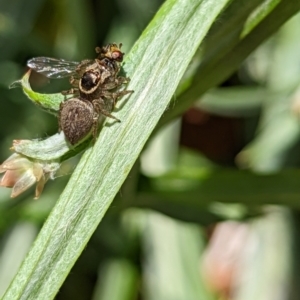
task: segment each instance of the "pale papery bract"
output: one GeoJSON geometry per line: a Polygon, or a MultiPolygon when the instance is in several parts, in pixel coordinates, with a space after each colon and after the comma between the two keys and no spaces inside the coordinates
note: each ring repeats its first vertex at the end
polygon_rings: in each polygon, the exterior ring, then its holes
{"type": "Polygon", "coordinates": [[[25,191],[30,187],[36,183],[35,195],[34,199],[38,199],[42,192],[45,184],[50,177],[52,180],[56,172],[60,166],[59,162],[38,161],[31,159],[27,158],[27,157],[17,153],[15,153],[0,165],[0,173],[5,173],[1,179],[0,186],[5,187],[12,188],[11,197],[13,198],[19,195],[25,191]]]}

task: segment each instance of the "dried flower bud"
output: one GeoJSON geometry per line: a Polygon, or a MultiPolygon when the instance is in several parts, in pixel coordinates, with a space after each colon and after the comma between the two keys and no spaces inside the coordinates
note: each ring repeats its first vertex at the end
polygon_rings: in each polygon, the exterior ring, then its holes
{"type": "Polygon", "coordinates": [[[12,188],[11,198],[13,198],[19,195],[36,183],[35,199],[38,199],[42,192],[45,184],[50,177],[52,180],[56,172],[59,168],[59,163],[57,162],[38,161],[32,160],[20,154],[15,153],[0,165],[0,173],[5,173],[2,178],[0,182],[0,186],[4,187],[8,187],[12,188]]]}

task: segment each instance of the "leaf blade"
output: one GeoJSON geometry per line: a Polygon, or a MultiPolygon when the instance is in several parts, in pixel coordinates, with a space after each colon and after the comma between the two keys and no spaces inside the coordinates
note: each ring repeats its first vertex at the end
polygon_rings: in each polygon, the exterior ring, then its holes
{"type": "Polygon", "coordinates": [[[174,91],[190,60],[213,22],[228,0],[217,1],[211,0],[194,0],[176,1],[166,2],[130,53],[124,67],[125,71],[132,79],[130,85],[135,91],[134,95],[125,104],[119,114],[123,122],[118,126],[105,126],[95,146],[84,154],[69,183],[40,233],[35,245],[29,254],[12,284],[4,297],[6,299],[52,299],[83,249],[118,191],[147,140],[167,106],[174,91]],[[202,17],[202,26],[199,30],[199,21],[202,17]]]}

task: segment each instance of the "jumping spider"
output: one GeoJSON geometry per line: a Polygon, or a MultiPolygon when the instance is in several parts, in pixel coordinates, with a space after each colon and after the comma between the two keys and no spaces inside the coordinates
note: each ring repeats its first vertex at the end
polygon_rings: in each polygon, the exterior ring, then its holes
{"type": "Polygon", "coordinates": [[[97,58],[93,60],[84,60],[79,63],[65,60],[45,57],[37,57],[28,61],[28,66],[36,71],[45,75],[50,78],[60,78],[69,76],[72,87],[70,90],[63,92],[64,95],[72,95],[72,97],[61,103],[59,114],[59,129],[63,131],[67,139],[72,145],[76,144],[92,131],[94,138],[97,136],[98,122],[100,114],[114,119],[120,122],[121,121],[111,114],[119,98],[125,95],[134,92],[129,90],[118,90],[122,85],[128,83],[130,79],[118,75],[120,71],[120,64],[123,60],[123,54],[120,49],[122,45],[108,44],[106,47],[96,47],[97,58]]]}

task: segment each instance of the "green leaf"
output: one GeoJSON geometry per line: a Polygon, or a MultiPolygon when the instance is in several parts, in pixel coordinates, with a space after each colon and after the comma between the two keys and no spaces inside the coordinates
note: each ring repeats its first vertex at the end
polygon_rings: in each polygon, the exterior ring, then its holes
{"type": "MultiPolygon", "coordinates": [[[[215,206],[215,203],[227,203],[231,204],[236,203],[249,208],[256,208],[266,204],[279,205],[285,205],[299,209],[299,201],[300,187],[299,183],[300,173],[298,170],[288,170],[273,174],[258,175],[251,172],[231,169],[224,169],[210,170],[198,168],[186,168],[170,174],[153,179],[149,179],[141,188],[136,198],[129,203],[130,206],[153,209],[184,221],[204,223],[210,223],[217,220],[216,216],[209,216],[206,211],[215,206]]],[[[244,216],[243,211],[241,211],[240,217],[244,216]]]]}
{"type": "Polygon", "coordinates": [[[204,95],[196,102],[195,106],[199,108],[217,115],[239,117],[252,115],[257,113],[261,107],[266,96],[268,96],[267,92],[265,88],[249,87],[232,87],[230,88],[219,88],[211,90],[204,95]]]}
{"type": "Polygon", "coordinates": [[[201,299],[210,300],[215,299],[214,295],[207,289],[207,283],[199,273],[200,264],[195,264],[203,252],[205,240],[204,235],[199,232],[199,226],[187,223],[182,223],[157,213],[149,212],[144,217],[143,230],[148,233],[143,236],[143,251],[147,259],[143,266],[144,274],[144,281],[145,293],[148,300],[183,299],[196,300],[201,299]],[[176,272],[169,266],[176,265],[176,272]]]}
{"type": "Polygon", "coordinates": [[[204,93],[209,89],[219,84],[223,81],[234,71],[235,71],[245,58],[257,47],[264,41],[279,29],[280,26],[300,10],[300,1],[290,0],[267,0],[263,1],[259,0],[247,1],[241,0],[231,1],[230,6],[225,10],[219,21],[215,23],[207,38],[199,59],[199,65],[195,75],[190,85],[171,105],[173,109],[168,111],[163,117],[160,123],[161,126],[181,114],[186,110],[204,93]],[[264,12],[264,18],[261,20],[261,14],[252,15],[253,9],[259,4],[266,8],[264,12]],[[252,21],[248,23],[250,16],[252,21]],[[242,32],[248,32],[248,34],[242,34],[242,32]]]}
{"type": "Polygon", "coordinates": [[[22,88],[24,93],[28,98],[30,100],[36,105],[40,108],[50,113],[57,115],[57,114],[59,110],[60,104],[66,98],[61,93],[51,94],[41,94],[33,91],[31,87],[29,82],[29,78],[31,73],[30,69],[22,78],[21,80],[13,83],[10,87],[10,88],[14,88],[20,84],[22,88]]]}
{"type": "Polygon", "coordinates": [[[242,37],[245,36],[253,30],[264,18],[270,14],[273,9],[280,3],[280,0],[272,0],[268,1],[265,1],[260,5],[250,14],[245,23],[244,29],[242,33],[241,34],[242,37]]]}
{"type": "Polygon", "coordinates": [[[115,259],[107,261],[102,267],[101,270],[100,279],[95,291],[93,298],[95,300],[99,299],[104,300],[130,300],[136,298],[136,293],[137,287],[139,280],[138,273],[135,266],[128,261],[124,259],[115,259]]]}
{"type": "Polygon", "coordinates": [[[69,183],[42,229],[33,247],[3,299],[52,299],[57,292],[68,273],[106,212],[154,128],[167,107],[172,96],[182,76],[199,45],[207,33],[211,25],[229,0],[186,0],[182,1],[170,0],[164,4],[128,55],[124,68],[125,72],[131,79],[129,89],[136,91],[115,115],[123,121],[119,124],[108,120],[93,148],[86,151],[78,166],[72,176],[69,183]]]}

